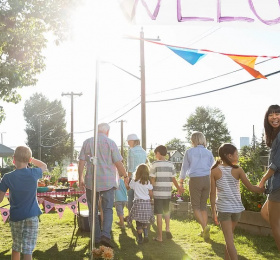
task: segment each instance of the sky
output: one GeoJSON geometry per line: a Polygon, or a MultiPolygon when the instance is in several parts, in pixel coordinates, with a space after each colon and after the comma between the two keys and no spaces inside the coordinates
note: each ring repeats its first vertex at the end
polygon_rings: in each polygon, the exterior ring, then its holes
{"type": "MultiPolygon", "coordinates": [[[[19,90],[23,100],[17,104],[1,104],[6,112],[6,119],[0,126],[4,144],[13,148],[26,143],[25,124],[23,113],[24,103],[35,93],[41,93],[51,100],[60,99],[66,111],[67,129],[70,133],[71,105],[69,96],[61,96],[62,93],[78,93],[82,92],[82,96],[74,96],[74,133],[75,149],[79,150],[84,140],[93,135],[94,123],[96,68],[96,61],[100,60],[99,76],[98,122],[110,122],[110,136],[120,147],[121,143],[120,120],[124,120],[124,139],[128,134],[135,133],[141,138],[141,114],[139,102],[141,86],[140,81],[122,70],[140,77],[140,44],[138,39],[130,39],[126,36],[139,37],[142,27],[146,38],[160,38],[160,43],[198,49],[207,49],[221,53],[276,56],[280,55],[280,25],[267,25],[259,21],[250,8],[248,2],[239,0],[222,1],[221,9],[223,16],[240,16],[254,18],[253,22],[249,23],[236,21],[217,23],[217,1],[182,1],[182,16],[199,16],[212,17],[214,22],[178,22],[176,1],[162,1],[157,20],[151,20],[140,0],[136,9],[136,14],[132,22],[127,19],[122,10],[126,10],[130,15],[133,0],[105,0],[95,1],[85,0],[84,5],[77,9],[72,24],[72,28],[69,40],[56,47],[52,35],[48,36],[49,42],[44,52],[46,65],[46,70],[39,75],[37,85],[19,90]],[[120,9],[120,3],[124,8],[120,9]]],[[[256,138],[261,138],[263,130],[263,119],[267,107],[272,104],[279,104],[279,73],[273,76],[212,93],[188,98],[183,97],[211,90],[222,88],[253,79],[248,73],[226,56],[219,54],[209,54],[195,65],[191,65],[162,45],[145,42],[146,102],[147,148],[154,147],[160,144],[164,144],[175,137],[185,141],[186,132],[182,130],[186,120],[195,110],[196,106],[206,106],[219,108],[223,113],[234,144],[239,148],[241,136],[252,138],[254,126],[256,138]],[[152,102],[171,98],[181,98],[173,101],[152,102]],[[204,80],[208,80],[203,83],[197,83],[204,80]]],[[[278,1],[269,0],[265,1],[255,0],[254,4],[259,15],[264,19],[274,19],[280,16],[278,1]]],[[[257,58],[255,68],[265,75],[279,70],[280,59],[257,58]]],[[[152,12],[158,0],[147,1],[152,12]]]]}

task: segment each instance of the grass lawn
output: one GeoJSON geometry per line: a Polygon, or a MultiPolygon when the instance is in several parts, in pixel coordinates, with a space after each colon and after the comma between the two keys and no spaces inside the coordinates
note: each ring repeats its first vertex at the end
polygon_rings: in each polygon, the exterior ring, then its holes
{"type": "MultiPolygon", "coordinates": [[[[115,223],[118,219],[114,211],[113,239],[115,243],[115,259],[132,260],[136,259],[155,260],[174,260],[205,259],[223,259],[224,253],[224,238],[221,230],[218,226],[211,225],[211,239],[206,242],[202,238],[197,235],[199,232],[199,226],[194,220],[186,219],[172,219],[171,224],[172,240],[166,240],[164,235],[164,240],[162,243],[151,241],[156,234],[156,226],[152,224],[149,235],[150,242],[142,245],[137,245],[136,240],[136,236],[135,223],[133,228],[127,228],[123,232],[115,223]]],[[[80,260],[89,259],[88,255],[89,251],[89,233],[80,231],[75,223],[74,216],[72,212],[67,208],[64,213],[63,218],[59,220],[58,213],[55,212],[41,215],[40,227],[38,240],[36,248],[33,254],[33,259],[40,260],[46,260],[50,259],[59,260],[80,260]]],[[[260,237],[248,234],[242,230],[237,230],[235,236],[235,244],[239,255],[239,259],[243,260],[248,259],[256,260],[267,259],[273,260],[280,259],[274,240],[270,237],[260,237]]],[[[8,223],[4,224],[0,219],[0,232],[1,236],[0,243],[0,260],[10,259],[12,242],[8,223]]],[[[0,205],[4,206],[8,202],[4,200],[0,205]]]]}

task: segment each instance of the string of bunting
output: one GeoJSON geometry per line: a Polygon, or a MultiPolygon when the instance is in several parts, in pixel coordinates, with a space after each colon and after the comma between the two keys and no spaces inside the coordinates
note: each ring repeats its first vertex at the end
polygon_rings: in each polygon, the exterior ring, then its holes
{"type": "MultiPolygon", "coordinates": [[[[244,69],[249,73],[255,78],[260,78],[267,79],[265,76],[255,69],[255,63],[257,58],[266,58],[275,59],[280,57],[278,56],[256,55],[249,55],[231,54],[219,52],[214,51],[206,49],[198,49],[190,48],[179,46],[171,45],[159,42],[155,42],[150,40],[143,39],[144,41],[155,44],[164,46],[166,47],[183,59],[189,63],[189,64],[194,65],[203,58],[208,54],[206,53],[211,53],[220,54],[228,57],[244,69]]],[[[129,36],[129,38],[134,39],[143,40],[137,37],[129,36]]]]}
{"type": "MultiPolygon", "coordinates": [[[[77,203],[79,202],[85,205],[87,205],[87,203],[86,194],[84,194],[78,198],[78,200],[65,204],[58,204],[52,203],[42,198],[38,198],[38,201],[39,205],[43,204],[44,202],[44,209],[46,214],[50,212],[53,208],[55,208],[58,214],[60,219],[63,217],[63,214],[67,206],[76,216],[77,212],[77,203]]],[[[10,215],[10,211],[9,209],[0,207],[0,210],[2,217],[4,224],[10,215]]]]}

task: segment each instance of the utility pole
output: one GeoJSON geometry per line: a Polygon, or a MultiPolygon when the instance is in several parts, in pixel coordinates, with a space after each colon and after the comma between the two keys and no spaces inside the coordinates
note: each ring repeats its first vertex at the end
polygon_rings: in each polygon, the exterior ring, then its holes
{"type": "Polygon", "coordinates": [[[142,146],[145,151],[146,149],[146,104],[145,77],[145,64],[144,45],[144,40],[156,41],[160,41],[159,37],[156,39],[144,38],[144,33],[143,28],[141,28],[140,37],[140,58],[141,78],[141,124],[142,132],[141,130],[142,136],[142,146]]]}
{"type": "Polygon", "coordinates": [[[38,159],[41,160],[41,115],[39,115],[39,118],[38,125],[39,123],[38,127],[39,131],[38,132],[38,159]]]}
{"type": "Polygon", "coordinates": [[[73,100],[74,102],[73,98],[75,95],[80,96],[83,94],[81,93],[76,93],[70,92],[72,93],[63,93],[60,95],[65,96],[70,95],[71,97],[71,159],[70,163],[72,164],[73,162],[74,152],[74,148],[73,133],[74,133],[73,126],[73,100]]]}
{"type": "Polygon", "coordinates": [[[121,153],[122,157],[124,157],[124,153],[123,142],[124,144],[123,139],[123,123],[127,121],[124,120],[119,120],[121,121],[116,121],[121,123],[121,153]]]}
{"type": "MultiPolygon", "coordinates": [[[[1,132],[1,143],[3,146],[3,134],[7,133],[5,132],[1,132]]],[[[3,168],[3,156],[2,159],[2,163],[1,167],[3,168]]]]}

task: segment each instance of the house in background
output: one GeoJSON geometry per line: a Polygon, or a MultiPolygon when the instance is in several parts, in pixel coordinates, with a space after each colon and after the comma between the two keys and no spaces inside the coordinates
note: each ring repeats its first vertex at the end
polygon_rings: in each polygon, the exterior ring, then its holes
{"type": "Polygon", "coordinates": [[[182,166],[183,160],[184,155],[180,152],[177,150],[169,150],[168,153],[169,157],[169,161],[170,161],[175,165],[176,171],[180,171],[182,166]]]}

